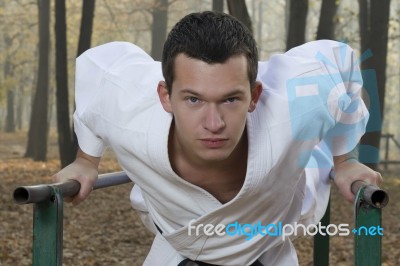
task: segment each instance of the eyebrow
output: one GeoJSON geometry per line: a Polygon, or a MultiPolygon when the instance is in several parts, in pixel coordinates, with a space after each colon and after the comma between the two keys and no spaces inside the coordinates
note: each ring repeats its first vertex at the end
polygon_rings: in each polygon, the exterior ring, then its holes
{"type": "MultiPolygon", "coordinates": [[[[221,97],[224,98],[228,98],[234,96],[240,96],[244,94],[244,92],[242,90],[238,89],[235,90],[226,94],[221,97]]],[[[201,94],[197,92],[190,89],[184,89],[180,91],[180,94],[186,94],[184,93],[191,94],[197,96],[202,96],[201,94]]]]}

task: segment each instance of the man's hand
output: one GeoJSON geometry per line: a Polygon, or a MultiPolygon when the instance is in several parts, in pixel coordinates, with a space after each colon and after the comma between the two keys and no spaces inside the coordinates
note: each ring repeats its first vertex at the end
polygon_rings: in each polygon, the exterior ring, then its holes
{"type": "Polygon", "coordinates": [[[98,175],[98,166],[101,158],[90,156],[79,150],[75,161],[69,165],[64,168],[52,177],[57,182],[64,182],[71,179],[76,180],[80,183],[81,187],[79,193],[74,197],[65,199],[66,202],[72,202],[73,206],[78,204],[88,197],[97,179],[98,175]]]}
{"type": "Polygon", "coordinates": [[[347,158],[346,155],[334,157],[334,167],[335,175],[334,182],[345,199],[353,203],[355,196],[351,190],[351,186],[354,181],[361,180],[369,184],[377,186],[382,182],[382,178],[379,172],[373,170],[363,164],[359,162],[355,159],[347,158]]]}

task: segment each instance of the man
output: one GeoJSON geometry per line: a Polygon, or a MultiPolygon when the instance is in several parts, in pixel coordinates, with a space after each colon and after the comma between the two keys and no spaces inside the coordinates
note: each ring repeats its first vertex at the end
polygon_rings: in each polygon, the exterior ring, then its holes
{"type": "Polygon", "coordinates": [[[380,183],[380,175],[356,161],[352,152],[364,130],[368,115],[360,96],[361,85],[350,47],[331,41],[315,42],[296,48],[283,55],[273,56],[269,62],[258,62],[256,43],[244,25],[228,15],[208,12],[190,14],[177,23],[170,33],[164,46],[162,65],[154,61],[138,47],[125,43],[111,43],[91,49],[78,58],[76,69],[76,109],[74,121],[80,149],[74,162],[55,175],[58,180],[77,179],[81,184],[81,191],[71,202],[77,204],[88,196],[97,177],[100,158],[107,145],[113,149],[122,167],[135,184],[131,197],[134,208],[140,211],[143,221],[156,235],[145,265],[195,265],[193,261],[215,265],[297,265],[297,257],[289,238],[278,237],[264,230],[250,235],[249,230],[235,231],[239,225],[264,224],[309,224],[318,222],[325,210],[329,194],[329,173],[334,165],[336,185],[348,201],[354,199],[350,189],[352,181],[360,179],[373,184],[380,183]],[[337,56],[339,50],[351,54],[346,58],[337,56]]]}

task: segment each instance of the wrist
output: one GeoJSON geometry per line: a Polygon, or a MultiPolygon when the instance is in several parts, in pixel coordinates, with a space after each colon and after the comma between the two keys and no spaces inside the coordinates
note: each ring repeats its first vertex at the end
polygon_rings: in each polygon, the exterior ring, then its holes
{"type": "Polygon", "coordinates": [[[100,161],[100,157],[94,157],[89,155],[85,153],[81,150],[79,148],[76,158],[76,160],[79,161],[85,165],[90,166],[96,170],[97,172],[98,170],[99,165],[100,161]]]}
{"type": "Polygon", "coordinates": [[[344,163],[359,163],[358,159],[354,157],[347,157],[349,158],[345,158],[341,160],[339,160],[334,162],[334,167],[335,167],[344,163]]]}
{"type": "Polygon", "coordinates": [[[347,165],[349,163],[359,163],[358,159],[356,158],[351,157],[341,160],[336,160],[334,163],[334,165],[331,170],[329,174],[329,178],[332,180],[334,180],[336,175],[336,173],[339,167],[343,165],[347,165]]]}

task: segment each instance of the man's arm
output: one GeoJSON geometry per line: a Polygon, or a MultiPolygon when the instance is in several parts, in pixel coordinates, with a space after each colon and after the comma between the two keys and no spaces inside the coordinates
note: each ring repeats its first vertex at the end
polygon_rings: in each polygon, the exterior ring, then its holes
{"type": "Polygon", "coordinates": [[[333,156],[334,164],[334,169],[335,175],[334,182],[343,196],[344,196],[347,201],[353,202],[355,195],[351,191],[351,186],[354,181],[359,180],[365,181],[367,183],[375,185],[379,185],[382,181],[380,173],[373,170],[358,161],[358,150],[356,147],[354,150],[346,154],[338,156],[333,156]]]}
{"type": "Polygon", "coordinates": [[[70,179],[76,180],[80,183],[81,187],[79,192],[76,196],[71,199],[66,199],[66,201],[71,202],[76,205],[86,199],[92,190],[93,186],[97,179],[98,175],[98,168],[100,161],[101,157],[94,157],[89,155],[85,153],[79,149],[76,157],[75,161],[61,170],[56,174],[52,177],[58,182],[63,182],[70,179]]]}

